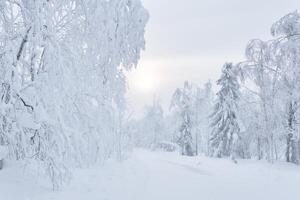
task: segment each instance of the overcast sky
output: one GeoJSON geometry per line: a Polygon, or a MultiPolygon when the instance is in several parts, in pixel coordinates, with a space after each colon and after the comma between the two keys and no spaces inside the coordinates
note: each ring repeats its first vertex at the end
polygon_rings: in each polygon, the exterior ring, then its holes
{"type": "Polygon", "coordinates": [[[184,0],[142,0],[150,15],[150,19],[146,29],[146,51],[142,53],[142,57],[137,69],[132,71],[128,76],[129,80],[129,90],[127,95],[130,107],[134,111],[136,116],[141,112],[145,104],[151,104],[154,95],[161,100],[164,108],[168,108],[169,101],[172,94],[176,88],[182,86],[184,81],[188,80],[200,85],[211,79],[214,83],[219,76],[221,68],[224,62],[230,61],[235,62],[240,61],[244,59],[244,50],[247,43],[250,39],[257,38],[266,39],[271,38],[270,33],[270,28],[273,22],[274,22],[287,13],[300,9],[300,0],[184,0]]]}

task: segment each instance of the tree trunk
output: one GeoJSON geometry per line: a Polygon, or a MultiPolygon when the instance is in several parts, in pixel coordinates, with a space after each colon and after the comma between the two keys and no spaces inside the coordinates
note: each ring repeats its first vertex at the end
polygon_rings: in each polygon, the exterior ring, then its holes
{"type": "Polygon", "coordinates": [[[297,142],[293,139],[292,138],[291,145],[291,151],[292,149],[291,158],[291,162],[297,164],[297,142]]]}
{"type": "Polygon", "coordinates": [[[290,133],[289,135],[288,133],[287,140],[286,155],[286,160],[287,162],[291,162],[291,157],[292,147],[291,143],[292,143],[291,139],[292,141],[292,134],[290,133]]]}
{"type": "Polygon", "coordinates": [[[185,155],[188,156],[193,156],[193,151],[191,146],[188,142],[186,145],[185,143],[185,155]]]}
{"type": "Polygon", "coordinates": [[[288,132],[289,132],[287,136],[287,140],[286,155],[286,161],[289,162],[296,163],[297,161],[297,145],[294,139],[294,128],[295,116],[294,103],[292,102],[289,103],[288,112],[288,132]]]}
{"type": "Polygon", "coordinates": [[[261,148],[261,141],[260,137],[257,137],[257,152],[258,160],[261,160],[262,158],[262,154],[261,151],[262,153],[261,148]]]}

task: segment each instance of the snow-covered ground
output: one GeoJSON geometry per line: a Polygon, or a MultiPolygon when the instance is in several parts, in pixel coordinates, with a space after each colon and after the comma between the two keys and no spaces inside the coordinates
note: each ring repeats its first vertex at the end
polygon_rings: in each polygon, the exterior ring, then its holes
{"type": "Polygon", "coordinates": [[[29,177],[27,173],[25,175],[22,169],[13,165],[6,166],[4,170],[0,171],[0,199],[3,200],[181,200],[185,199],[194,200],[266,200],[296,199],[299,194],[300,174],[300,168],[296,166],[284,163],[277,163],[272,165],[262,161],[242,160],[237,164],[225,159],[214,159],[203,157],[183,157],[173,153],[153,152],[137,149],[129,159],[121,163],[111,162],[101,167],[85,170],[80,170],[74,173],[73,179],[69,185],[64,187],[61,191],[53,192],[49,186],[29,177]]]}

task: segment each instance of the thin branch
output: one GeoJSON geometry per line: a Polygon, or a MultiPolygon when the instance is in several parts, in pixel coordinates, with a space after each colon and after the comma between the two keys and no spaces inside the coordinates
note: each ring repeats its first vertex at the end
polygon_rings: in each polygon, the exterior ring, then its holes
{"type": "Polygon", "coordinates": [[[29,28],[26,32],[26,34],[23,39],[20,46],[19,50],[17,54],[17,60],[18,62],[23,51],[24,47],[28,40],[28,35],[31,29],[31,27],[29,27],[29,28]]]}
{"type": "Polygon", "coordinates": [[[18,94],[17,95],[17,96],[22,102],[24,106],[30,108],[32,112],[33,110],[34,112],[34,107],[26,103],[24,99],[18,94]]]}

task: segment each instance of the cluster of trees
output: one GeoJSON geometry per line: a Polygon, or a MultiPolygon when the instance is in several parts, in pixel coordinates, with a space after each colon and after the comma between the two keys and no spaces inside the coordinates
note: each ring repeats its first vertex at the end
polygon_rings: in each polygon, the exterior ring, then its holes
{"type": "Polygon", "coordinates": [[[183,87],[176,90],[171,101],[171,107],[173,111],[169,116],[164,118],[163,136],[180,145],[183,155],[195,155],[200,152],[212,157],[250,158],[265,159],[271,162],[279,160],[300,164],[300,63],[300,16],[297,11],[287,14],[272,25],[271,30],[272,39],[265,41],[255,39],[251,40],[246,47],[246,60],[235,64],[231,63],[225,63],[222,69],[221,76],[217,82],[218,91],[215,96],[212,92],[212,85],[209,81],[203,89],[186,82],[183,87]]]}
{"type": "Polygon", "coordinates": [[[153,105],[146,106],[144,116],[142,120],[135,121],[131,121],[130,127],[131,131],[133,134],[133,140],[134,144],[138,147],[151,148],[159,142],[163,140],[167,140],[169,138],[164,135],[164,131],[165,127],[164,122],[165,121],[164,116],[163,109],[158,99],[154,98],[152,104],[153,105]]]}
{"type": "Polygon", "coordinates": [[[264,41],[257,39],[250,41],[246,49],[246,61],[237,64],[242,82],[249,81],[253,83],[254,87],[250,88],[243,84],[242,86],[246,91],[240,107],[248,108],[247,117],[244,112],[240,112],[247,131],[252,136],[252,140],[248,145],[250,150],[254,143],[253,152],[258,159],[264,158],[272,162],[281,158],[285,158],[287,162],[300,164],[299,112],[300,88],[299,89],[300,73],[300,17],[299,13],[296,11],[286,15],[273,24],[271,28],[271,33],[273,38],[268,41],[264,41]]]}
{"type": "Polygon", "coordinates": [[[125,143],[128,138],[123,128],[126,106],[124,96],[126,89],[126,79],[123,71],[129,70],[136,66],[140,56],[140,52],[144,47],[144,28],[149,16],[139,0],[91,0],[87,1],[73,0],[1,0],[0,5],[0,121],[0,145],[8,150],[9,158],[22,161],[35,166],[39,166],[50,179],[54,188],[58,187],[69,177],[71,168],[86,166],[97,162],[101,162],[114,155],[121,155],[127,145],[125,143]]]}
{"type": "Polygon", "coordinates": [[[213,106],[214,94],[212,88],[212,84],[209,80],[202,88],[196,85],[186,81],[182,88],[176,89],[172,97],[168,114],[164,114],[159,100],[155,99],[151,106],[146,106],[144,117],[138,120],[131,121],[130,125],[132,134],[134,139],[134,143],[136,146],[154,149],[160,142],[167,144],[170,142],[175,143],[182,147],[181,150],[181,154],[191,156],[200,153],[204,153],[208,156],[209,146],[209,133],[210,129],[209,122],[209,116],[213,106]]]}
{"type": "Polygon", "coordinates": [[[287,162],[300,163],[300,83],[300,16],[298,12],[290,13],[273,24],[271,31],[273,38],[267,41],[256,39],[250,41],[246,49],[246,60],[236,64],[228,63],[224,64],[221,76],[217,83],[219,91],[214,95],[210,80],[202,88],[188,82],[174,92],[170,105],[170,115],[164,116],[163,110],[158,100],[154,99],[152,105],[147,107],[142,120],[128,122],[126,116],[126,102],[124,97],[126,90],[126,78],[123,72],[130,70],[137,65],[141,51],[145,47],[144,30],[149,16],[139,0],[91,0],[87,1],[71,0],[1,0],[0,6],[0,148],[8,150],[8,158],[27,162],[27,164],[40,167],[45,175],[49,177],[55,190],[70,176],[71,168],[88,166],[115,156],[121,159],[133,143],[138,146],[151,148],[161,141],[171,141],[181,146],[181,154],[191,156],[201,153],[210,156],[221,157],[266,159],[272,161],[285,158],[287,162]]]}

